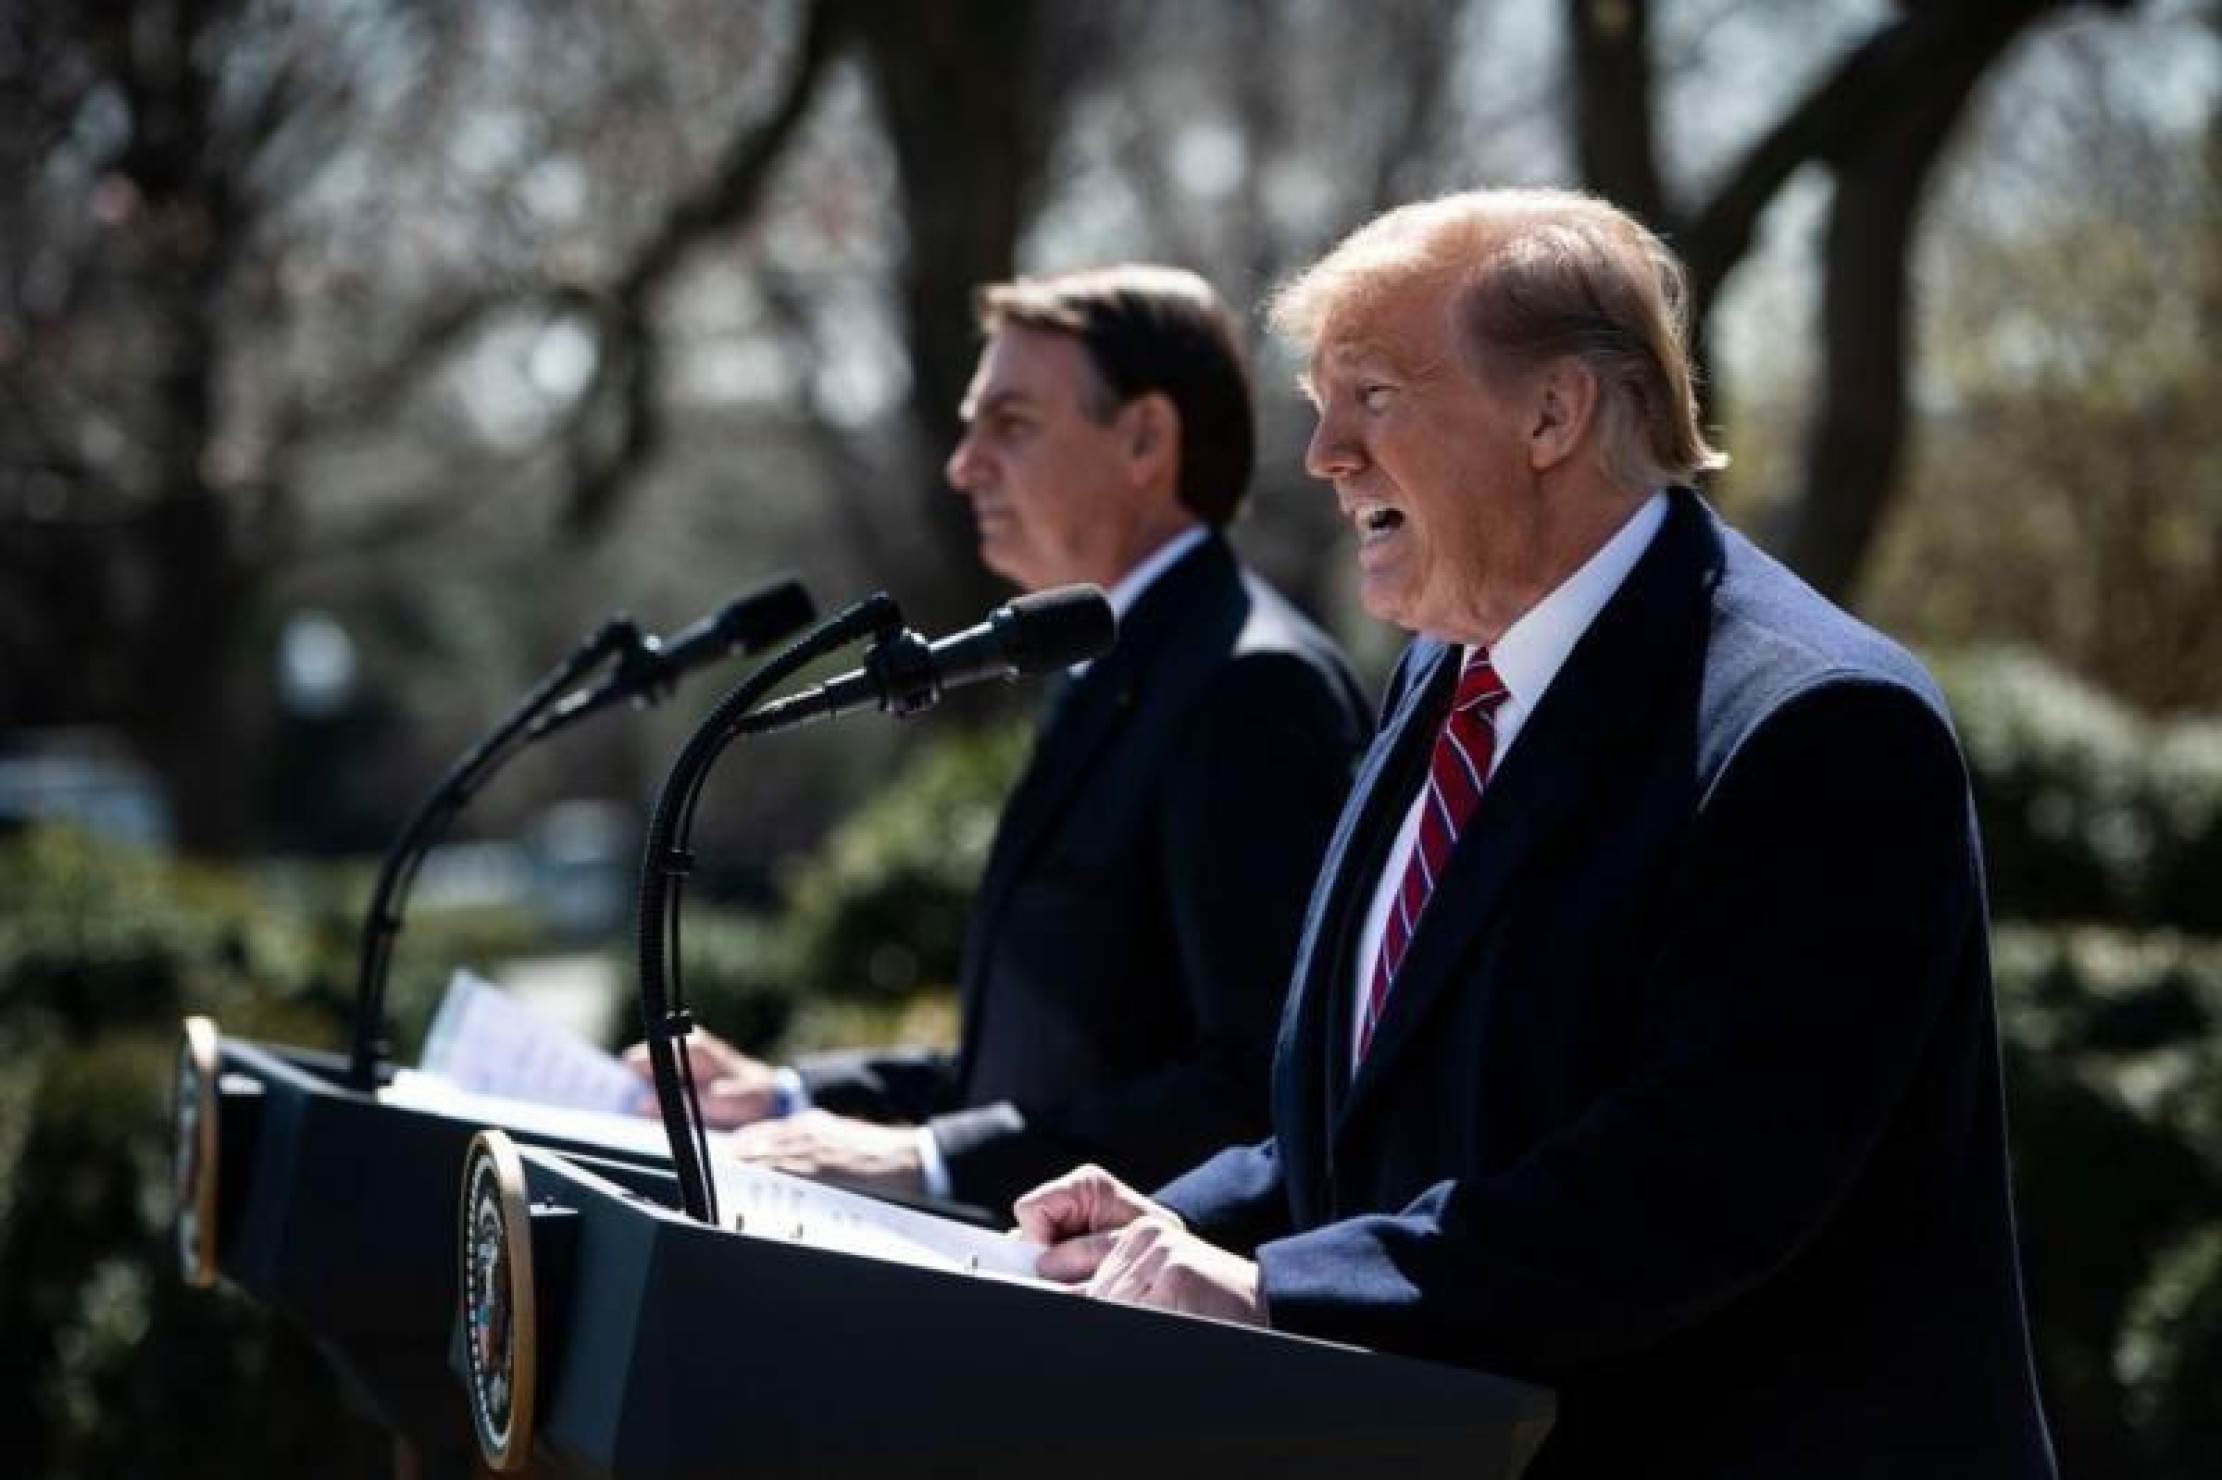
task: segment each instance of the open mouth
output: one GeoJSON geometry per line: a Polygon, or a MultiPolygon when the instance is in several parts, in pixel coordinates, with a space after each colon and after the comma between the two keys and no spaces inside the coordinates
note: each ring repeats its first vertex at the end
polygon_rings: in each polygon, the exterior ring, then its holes
{"type": "Polygon", "coordinates": [[[1401,527],[1404,522],[1404,515],[1399,509],[1383,504],[1375,504],[1360,507],[1353,516],[1363,540],[1389,534],[1401,527]]]}

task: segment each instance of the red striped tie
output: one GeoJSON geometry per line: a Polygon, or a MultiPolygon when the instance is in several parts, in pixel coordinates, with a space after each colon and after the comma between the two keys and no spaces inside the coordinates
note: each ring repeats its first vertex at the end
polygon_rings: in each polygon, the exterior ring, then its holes
{"type": "Polygon", "coordinates": [[[1495,747],[1494,712],[1508,695],[1485,650],[1477,649],[1463,666],[1455,698],[1431,754],[1419,830],[1398,892],[1387,919],[1357,1039],[1357,1060],[1364,1059],[1394,978],[1403,961],[1416,925],[1460,833],[1476,805],[1491,768],[1495,747]]]}

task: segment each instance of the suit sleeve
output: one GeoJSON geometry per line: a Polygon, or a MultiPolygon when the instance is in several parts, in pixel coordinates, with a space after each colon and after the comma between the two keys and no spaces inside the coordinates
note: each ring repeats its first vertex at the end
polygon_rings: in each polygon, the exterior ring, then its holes
{"type": "Polygon", "coordinates": [[[955,1101],[956,1079],[954,1056],[944,1051],[923,1049],[893,1049],[831,1052],[812,1056],[795,1064],[813,1105],[846,1116],[885,1123],[916,1124],[947,1108],[955,1101]]]}
{"type": "Polygon", "coordinates": [[[1964,771],[1946,723],[1908,689],[1835,679],[1784,704],[1742,741],[1700,807],[1664,948],[1636,990],[1630,1067],[1617,1088],[1503,1171],[1438,1182],[1398,1212],[1338,1222],[1263,1245],[1256,1257],[1275,1326],[1547,1380],[1656,1341],[1768,1277],[1820,1231],[1861,1173],[1926,1053],[1947,1010],[1971,1012],[1953,999],[1962,953],[1979,945],[1983,911],[1964,771]]]}
{"type": "Polygon", "coordinates": [[[1111,1161],[1139,1186],[1153,1186],[1189,1168],[1202,1148],[1250,1143],[1266,1131],[1268,1067],[1303,916],[1319,862],[1348,787],[1361,727],[1334,675],[1321,665],[1284,650],[1239,655],[1217,676],[1172,755],[1157,805],[1158,865],[1193,1030],[1188,1050],[1147,1072],[1058,1103],[1023,1107],[1004,1103],[966,1110],[931,1122],[959,1197],[995,1206],[1082,1161],[1111,1161]]]}
{"type": "Polygon", "coordinates": [[[1247,1255],[1268,1240],[1285,1237],[1292,1231],[1290,1209],[1276,1140],[1270,1137],[1256,1145],[1227,1148],[1151,1195],[1153,1199],[1179,1216],[1189,1229],[1211,1243],[1247,1255]]]}

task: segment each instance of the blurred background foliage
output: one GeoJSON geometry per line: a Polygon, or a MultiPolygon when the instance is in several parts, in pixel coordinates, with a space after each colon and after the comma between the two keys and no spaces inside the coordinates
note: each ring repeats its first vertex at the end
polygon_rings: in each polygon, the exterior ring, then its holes
{"type": "MultiPolygon", "coordinates": [[[[1386,204],[1477,182],[1586,184],[1639,211],[1686,255],[1711,408],[1737,461],[1709,494],[1812,581],[1933,657],[1967,740],[1990,859],[2023,1227],[2044,1380],[2067,1473],[2174,1480],[2222,1453],[2222,1096],[2215,1059],[2222,987],[2222,400],[2211,330],[2222,318],[2222,9],[2210,0],[1378,0],[904,0],[84,0],[0,7],[0,1473],[76,1476],[382,1471],[386,1458],[303,1343],[228,1296],[180,1289],[167,1250],[165,1083],[178,1015],[211,1011],[231,1033],[312,1045],[343,1040],[371,860],[446,764],[613,607],[667,631],[772,568],[796,569],[828,605],[884,587],[927,629],[969,620],[998,595],[937,472],[975,352],[968,289],[1015,272],[1145,256],[1192,264],[1249,311],[1277,277],[1386,204]]],[[[964,905],[1028,728],[1019,700],[988,697],[916,726],[856,724],[755,745],[709,783],[683,945],[688,994],[710,1023],[766,1053],[888,1037],[948,1041],[964,905]]],[[[656,712],[581,728],[506,772],[426,871],[392,983],[395,1044],[409,1055],[447,969],[566,953],[632,980],[625,928],[639,814],[713,684],[656,712]]],[[[1360,615],[1332,503],[1300,473],[1307,417],[1253,311],[1263,445],[1241,547],[1381,674],[1398,637],[1360,615]]]]}

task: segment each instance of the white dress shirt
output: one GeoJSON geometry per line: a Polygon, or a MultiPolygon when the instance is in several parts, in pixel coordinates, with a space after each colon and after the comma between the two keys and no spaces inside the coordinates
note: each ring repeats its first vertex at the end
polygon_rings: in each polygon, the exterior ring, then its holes
{"type": "MultiPolygon", "coordinates": [[[[1523,727],[1577,643],[1628,576],[1665,521],[1666,495],[1656,491],[1589,560],[1506,630],[1490,650],[1491,661],[1507,695],[1494,712],[1495,752],[1485,784],[1498,772],[1523,727]]],[[[1370,985],[1390,913],[1416,843],[1426,794],[1424,782],[1416,792],[1378,878],[1352,962],[1354,988],[1351,997],[1353,1071],[1370,985]]]]}

